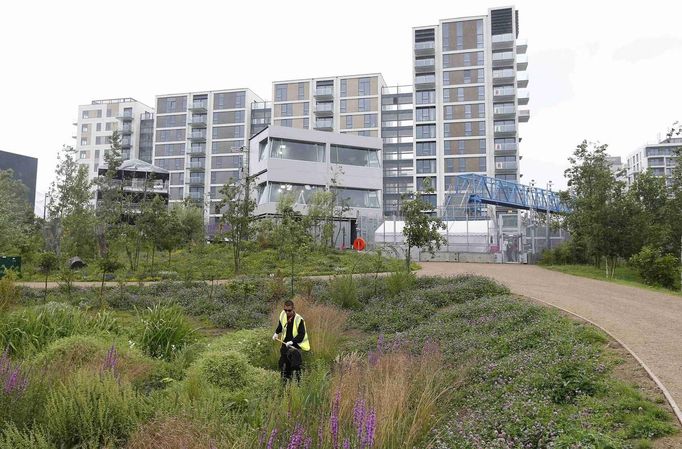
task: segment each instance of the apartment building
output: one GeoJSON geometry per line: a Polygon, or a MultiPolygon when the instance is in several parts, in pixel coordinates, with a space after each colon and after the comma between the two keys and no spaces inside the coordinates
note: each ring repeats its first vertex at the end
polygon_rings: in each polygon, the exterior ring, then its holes
{"type": "Polygon", "coordinates": [[[169,204],[180,202],[187,198],[203,205],[209,230],[216,226],[220,216],[218,205],[220,199],[218,193],[221,187],[231,179],[239,179],[242,163],[242,150],[248,142],[251,119],[251,104],[264,102],[248,88],[161,95],[156,96],[156,118],[154,138],[154,165],[170,171],[169,204]]]}
{"type": "Polygon", "coordinates": [[[114,131],[120,132],[122,156],[123,160],[138,159],[148,162],[152,162],[152,136],[154,121],[153,108],[132,98],[119,98],[113,99],[94,100],[90,104],[78,106],[78,119],[74,124],[77,128],[75,138],[78,152],[79,162],[87,166],[90,179],[97,177],[98,169],[104,160],[104,154],[111,146],[111,136],[114,131]]]}
{"type": "Polygon", "coordinates": [[[415,146],[415,185],[420,186],[425,178],[429,177],[436,193],[428,198],[435,207],[445,204],[455,182],[455,176],[466,173],[476,173],[514,182],[519,181],[519,143],[518,124],[529,120],[529,111],[520,107],[528,104],[528,94],[524,89],[528,84],[526,43],[517,39],[519,30],[518,11],[513,7],[489,9],[487,15],[440,20],[437,25],[414,27],[413,32],[413,63],[415,110],[414,130],[415,146]]]}
{"type": "Polygon", "coordinates": [[[627,157],[627,182],[630,186],[640,173],[648,170],[656,176],[666,178],[666,185],[670,186],[672,181],[672,171],[676,164],[676,158],[673,151],[676,148],[682,146],[682,138],[673,138],[659,141],[658,143],[646,145],[631,153],[627,157]]]}
{"type": "Polygon", "coordinates": [[[362,136],[379,137],[380,133],[381,112],[380,105],[381,91],[385,84],[382,74],[375,74],[338,76],[285,81],[274,81],[273,86],[272,123],[277,126],[355,134],[362,136]]]}
{"type": "Polygon", "coordinates": [[[260,216],[276,215],[278,203],[283,195],[293,195],[297,209],[305,214],[314,192],[331,189],[336,191],[339,203],[349,207],[349,211],[339,218],[335,234],[337,246],[349,247],[357,235],[372,240],[382,214],[381,198],[382,180],[381,156],[382,142],[379,138],[278,126],[273,125],[256,134],[250,139],[249,170],[252,175],[258,192],[256,214],[260,216]],[[369,220],[374,226],[362,226],[369,220]]]}

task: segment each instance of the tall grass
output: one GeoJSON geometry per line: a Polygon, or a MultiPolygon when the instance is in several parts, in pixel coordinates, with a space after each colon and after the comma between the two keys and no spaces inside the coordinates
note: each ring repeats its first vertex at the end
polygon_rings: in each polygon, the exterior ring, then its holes
{"type": "Polygon", "coordinates": [[[157,304],[146,309],[139,315],[140,321],[137,330],[136,340],[140,343],[141,348],[151,357],[171,360],[178,351],[196,340],[196,332],[184,315],[181,308],[176,305],[168,306],[157,304]]]}
{"type": "Polygon", "coordinates": [[[7,348],[11,354],[17,357],[22,357],[39,351],[53,341],[72,335],[79,334],[117,333],[119,329],[118,322],[112,315],[105,311],[92,316],[71,306],[61,303],[49,303],[17,311],[0,318],[0,348],[7,348]]]}
{"type": "Polygon", "coordinates": [[[3,312],[19,300],[19,291],[15,283],[16,277],[14,270],[4,270],[4,276],[0,280],[0,312],[3,312]]]}

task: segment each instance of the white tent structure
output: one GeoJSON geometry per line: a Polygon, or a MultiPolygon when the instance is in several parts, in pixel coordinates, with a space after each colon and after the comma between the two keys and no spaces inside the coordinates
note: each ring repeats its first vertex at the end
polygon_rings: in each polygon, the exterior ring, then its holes
{"type": "MultiPolygon", "coordinates": [[[[470,220],[466,221],[450,221],[444,222],[447,227],[439,232],[446,238],[447,244],[441,247],[440,252],[488,253],[490,252],[491,247],[496,239],[495,223],[491,220],[470,220]]],[[[386,220],[375,232],[375,244],[382,246],[403,246],[403,233],[404,221],[397,221],[386,220]]]]}

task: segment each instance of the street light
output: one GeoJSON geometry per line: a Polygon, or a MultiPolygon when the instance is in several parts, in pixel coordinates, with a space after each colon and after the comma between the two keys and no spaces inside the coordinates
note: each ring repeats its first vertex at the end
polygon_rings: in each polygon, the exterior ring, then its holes
{"type": "Polygon", "coordinates": [[[547,249],[551,249],[550,228],[550,195],[552,191],[552,181],[550,180],[547,184],[547,189],[548,191],[546,203],[547,212],[546,235],[546,241],[547,249]]]}

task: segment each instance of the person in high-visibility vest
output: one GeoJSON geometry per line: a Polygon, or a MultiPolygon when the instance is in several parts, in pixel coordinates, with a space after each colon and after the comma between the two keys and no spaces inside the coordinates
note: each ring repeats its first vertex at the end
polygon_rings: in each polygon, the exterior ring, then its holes
{"type": "Polygon", "coordinates": [[[292,374],[296,376],[296,380],[300,381],[300,374],[302,358],[301,350],[306,351],[310,350],[308,335],[303,317],[296,313],[293,301],[289,300],[284,302],[284,307],[279,317],[279,322],[276,330],[272,337],[273,340],[283,342],[280,349],[279,367],[283,381],[286,382],[292,378],[292,374]]]}

